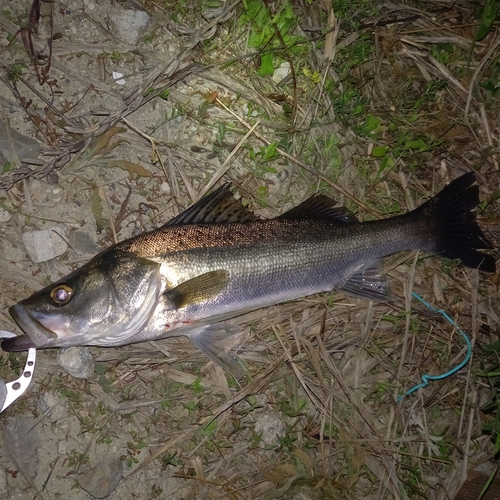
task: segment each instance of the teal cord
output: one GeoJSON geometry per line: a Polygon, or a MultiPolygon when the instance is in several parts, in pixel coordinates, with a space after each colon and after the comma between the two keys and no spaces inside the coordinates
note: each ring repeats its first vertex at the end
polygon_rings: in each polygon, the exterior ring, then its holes
{"type": "Polygon", "coordinates": [[[417,390],[426,387],[430,381],[441,380],[446,378],[454,374],[465,366],[470,360],[472,352],[472,345],[467,335],[457,326],[455,322],[444,310],[435,308],[413,291],[412,295],[429,309],[440,314],[445,318],[447,322],[454,326],[464,339],[467,345],[468,350],[465,359],[460,364],[443,374],[434,376],[426,374],[422,376],[422,382],[408,390],[404,395],[398,397],[397,401],[400,402],[404,396],[408,396],[417,390]]]}

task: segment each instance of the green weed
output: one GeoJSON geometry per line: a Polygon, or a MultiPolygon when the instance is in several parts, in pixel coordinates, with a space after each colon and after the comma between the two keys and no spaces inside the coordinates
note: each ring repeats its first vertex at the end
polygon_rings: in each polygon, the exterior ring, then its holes
{"type": "Polygon", "coordinates": [[[496,340],[490,344],[486,344],[481,346],[483,352],[482,361],[484,368],[477,376],[486,378],[490,387],[491,395],[489,401],[482,406],[481,410],[486,414],[488,419],[483,424],[482,429],[483,433],[490,435],[494,444],[493,451],[493,455],[497,457],[500,452],[500,372],[499,368],[500,362],[500,341],[496,340]]]}
{"type": "Polygon", "coordinates": [[[24,68],[25,69],[27,69],[27,65],[23,63],[17,63],[10,65],[7,71],[7,78],[13,82],[17,82],[18,81],[20,76],[22,76],[24,68]]]}
{"type": "Polygon", "coordinates": [[[182,465],[182,462],[178,459],[174,458],[177,456],[177,452],[167,452],[160,460],[161,464],[164,469],[168,467],[170,465],[175,466],[182,465]]]}
{"type": "Polygon", "coordinates": [[[240,17],[239,24],[243,34],[250,28],[248,39],[248,47],[258,49],[260,53],[257,74],[262,77],[272,75],[276,67],[285,60],[277,55],[280,50],[286,50],[291,54],[296,54],[302,51],[301,44],[305,39],[300,35],[292,34],[298,23],[298,19],[289,0],[282,1],[272,14],[269,10],[267,4],[261,0],[243,0],[244,14],[240,17]],[[279,31],[279,37],[275,33],[279,31]]]}

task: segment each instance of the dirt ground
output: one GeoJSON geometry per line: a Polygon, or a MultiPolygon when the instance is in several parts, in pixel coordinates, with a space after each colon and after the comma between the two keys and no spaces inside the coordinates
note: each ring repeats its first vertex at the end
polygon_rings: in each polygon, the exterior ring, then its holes
{"type": "MultiPolygon", "coordinates": [[[[19,133],[13,158],[4,158],[0,184],[0,328],[20,333],[7,308],[69,272],[112,243],[162,225],[216,185],[232,180],[245,204],[264,218],[278,215],[318,191],[328,193],[366,220],[401,213],[417,206],[457,176],[469,170],[477,171],[481,200],[480,220],[487,237],[499,248],[499,104],[472,90],[485,76],[498,83],[498,28],[472,47],[477,21],[466,4],[431,3],[425,7],[357,2],[350,12],[344,3],[300,2],[259,4],[275,13],[275,25],[250,14],[253,2],[117,2],[107,1],[0,2],[0,120],[19,133]],[[279,22],[294,24],[265,47],[251,44],[257,25],[271,34],[279,22]],[[27,249],[26,234],[46,230],[57,236],[49,248],[27,249]],[[275,50],[274,75],[265,74],[265,48],[275,50]],[[35,253],[51,251],[49,260],[35,262],[35,253]],[[289,41],[299,35],[307,41],[297,49],[289,41]],[[22,146],[35,155],[19,158],[22,146]],[[471,72],[464,70],[469,49],[471,72]],[[355,30],[349,18],[361,19],[355,30]]],[[[62,368],[58,350],[39,351],[33,383],[26,394],[1,415],[0,499],[107,497],[111,499],[227,499],[454,498],[473,469],[481,480],[495,471],[494,444],[484,425],[499,420],[480,411],[494,396],[482,345],[495,345],[500,322],[498,278],[414,253],[391,256],[385,264],[395,300],[378,305],[332,292],[250,313],[239,321],[245,339],[240,350],[252,376],[238,380],[210,362],[184,337],[114,348],[89,348],[91,375],[78,379],[62,368]],[[461,362],[467,350],[459,333],[438,315],[412,299],[412,290],[444,310],[468,332],[475,344],[472,362],[450,378],[438,381],[398,402],[397,397],[416,384],[424,373],[441,374],[461,362]]],[[[18,377],[26,355],[1,352],[0,375],[6,382],[18,377]]]]}

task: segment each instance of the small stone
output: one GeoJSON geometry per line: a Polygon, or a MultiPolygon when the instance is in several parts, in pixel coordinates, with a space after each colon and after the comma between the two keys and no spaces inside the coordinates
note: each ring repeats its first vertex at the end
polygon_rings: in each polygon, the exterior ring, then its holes
{"type": "Polygon", "coordinates": [[[92,0],[84,0],[83,2],[85,6],[85,9],[90,11],[94,10],[96,6],[94,1],[92,0]]]}
{"type": "Polygon", "coordinates": [[[105,498],[113,492],[121,481],[123,474],[123,462],[117,458],[103,458],[98,465],[84,474],[80,475],[77,479],[79,485],[92,496],[99,499],[105,498]]]}
{"type": "Polygon", "coordinates": [[[12,216],[7,210],[0,208],[0,224],[9,222],[11,220],[12,216]]]}
{"type": "Polygon", "coordinates": [[[7,162],[13,162],[17,159],[22,160],[26,158],[36,158],[40,152],[40,146],[37,141],[21,134],[7,125],[0,119],[0,162],[3,164],[7,162]]]}
{"type": "Polygon", "coordinates": [[[71,449],[69,448],[71,448],[70,444],[67,439],[63,439],[63,440],[58,441],[57,446],[58,453],[60,456],[64,456],[70,453],[71,449]]]}
{"type": "Polygon", "coordinates": [[[163,182],[161,185],[161,191],[168,194],[172,191],[171,190],[170,186],[167,182],[163,182]]]}
{"type": "Polygon", "coordinates": [[[257,433],[261,433],[261,447],[278,447],[280,444],[280,438],[284,437],[286,430],[284,423],[276,415],[264,414],[258,418],[255,424],[255,430],[257,433]]]}
{"type": "Polygon", "coordinates": [[[46,182],[50,185],[57,185],[59,181],[59,177],[57,173],[53,171],[46,176],[46,182]]]}
{"type": "Polygon", "coordinates": [[[69,235],[69,243],[72,249],[77,253],[81,255],[93,255],[98,253],[100,249],[89,234],[83,231],[72,231],[69,235]]]}
{"type": "Polygon", "coordinates": [[[272,78],[275,83],[279,83],[290,74],[290,63],[286,61],[282,63],[281,63],[279,67],[275,69],[272,78]]]}
{"type": "Polygon", "coordinates": [[[58,365],[75,378],[86,379],[90,378],[94,372],[94,361],[87,347],[69,347],[60,349],[57,358],[58,365]]]}
{"type": "Polygon", "coordinates": [[[278,195],[282,194],[284,190],[285,184],[289,181],[291,173],[290,169],[285,166],[278,165],[278,170],[275,172],[266,172],[264,175],[264,179],[268,181],[268,188],[270,194],[278,195]]]}
{"type": "Polygon", "coordinates": [[[68,247],[66,241],[57,232],[62,232],[62,228],[55,228],[57,231],[53,229],[37,230],[23,233],[22,237],[27,253],[32,261],[37,263],[47,261],[65,253],[68,247]]]}
{"type": "Polygon", "coordinates": [[[131,45],[135,45],[139,39],[149,21],[149,16],[145,11],[137,10],[125,10],[120,8],[110,16],[110,20],[114,28],[114,34],[123,41],[131,45]]]}
{"type": "Polygon", "coordinates": [[[47,391],[37,397],[37,403],[38,407],[45,416],[54,421],[61,420],[67,417],[67,404],[64,398],[61,398],[60,394],[55,394],[57,393],[47,391]]]}

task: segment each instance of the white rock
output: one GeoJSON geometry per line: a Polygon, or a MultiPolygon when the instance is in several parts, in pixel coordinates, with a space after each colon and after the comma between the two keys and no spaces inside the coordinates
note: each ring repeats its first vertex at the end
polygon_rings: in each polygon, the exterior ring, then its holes
{"type": "Polygon", "coordinates": [[[267,414],[262,414],[257,420],[255,424],[255,430],[257,433],[261,433],[261,440],[260,447],[278,447],[280,444],[280,440],[286,433],[285,425],[277,415],[267,414]]]}
{"type": "Polygon", "coordinates": [[[68,249],[66,242],[58,233],[62,233],[62,229],[58,227],[53,229],[37,230],[23,233],[22,239],[28,254],[32,261],[37,263],[47,261],[65,253],[68,249]]]}
{"type": "Polygon", "coordinates": [[[70,452],[69,445],[68,441],[65,439],[59,441],[57,446],[58,452],[58,453],[60,456],[64,456],[70,452]]]}
{"type": "Polygon", "coordinates": [[[122,73],[113,71],[112,74],[112,76],[116,84],[117,83],[119,85],[125,85],[126,83],[126,82],[123,78],[124,75],[122,73]]]}
{"type": "Polygon", "coordinates": [[[87,347],[69,347],[60,349],[57,358],[58,365],[75,378],[86,379],[90,378],[94,372],[94,361],[87,347]]]}
{"type": "Polygon", "coordinates": [[[149,16],[145,11],[137,10],[125,10],[120,8],[109,17],[114,27],[114,34],[123,41],[132,45],[136,44],[149,20],[149,16]]]}
{"type": "Polygon", "coordinates": [[[290,63],[286,61],[282,63],[281,63],[279,67],[275,69],[274,73],[272,77],[272,78],[275,83],[279,83],[280,82],[290,74],[290,63]]]}
{"type": "Polygon", "coordinates": [[[94,10],[96,6],[93,0],[83,0],[83,2],[85,6],[86,9],[92,11],[90,10],[94,10]]]}
{"type": "Polygon", "coordinates": [[[171,191],[170,186],[167,182],[163,182],[161,185],[161,188],[162,192],[166,193],[170,193],[171,191]]]}
{"type": "Polygon", "coordinates": [[[0,208],[0,223],[5,223],[10,221],[12,217],[12,215],[7,210],[3,209],[0,208]]]}

